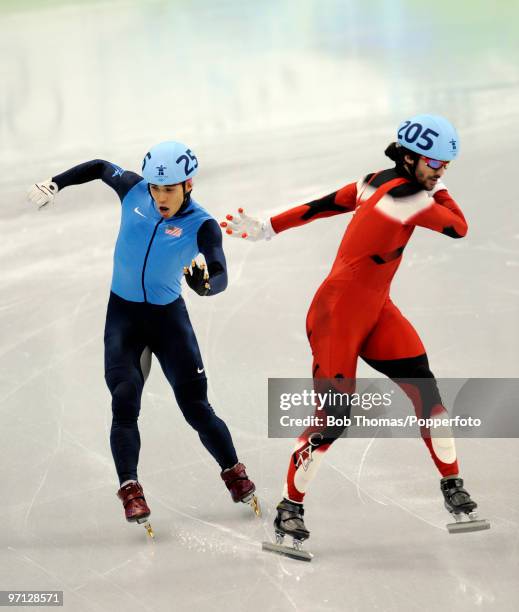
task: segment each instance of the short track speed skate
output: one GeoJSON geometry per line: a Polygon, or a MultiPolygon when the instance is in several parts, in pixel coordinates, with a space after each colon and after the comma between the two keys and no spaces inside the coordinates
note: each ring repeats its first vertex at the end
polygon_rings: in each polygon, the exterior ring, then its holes
{"type": "Polygon", "coordinates": [[[295,559],[305,561],[311,561],[313,557],[312,553],[302,550],[302,546],[305,540],[309,538],[310,532],[306,529],[303,519],[304,512],[302,504],[294,503],[284,498],[277,506],[277,515],[274,521],[274,527],[276,540],[275,544],[268,542],[262,542],[262,548],[263,550],[280,554],[295,559]],[[286,535],[293,537],[293,543],[292,547],[283,545],[283,540],[286,535]]]}
{"type": "Polygon", "coordinates": [[[137,481],[132,481],[120,488],[117,495],[122,502],[124,507],[126,520],[129,522],[135,522],[143,525],[146,530],[147,534],[150,538],[154,538],[154,532],[148,519],[151,513],[144,497],[142,486],[137,481]]]}
{"type": "Polygon", "coordinates": [[[458,477],[453,478],[443,478],[441,481],[441,489],[444,496],[446,509],[454,516],[456,522],[447,524],[447,529],[451,534],[485,530],[490,528],[490,523],[484,519],[479,519],[476,511],[477,505],[470,497],[469,493],[463,488],[463,480],[458,477]]]}
{"type": "Polygon", "coordinates": [[[261,508],[257,497],[255,493],[256,489],[255,485],[249,478],[246,472],[246,468],[241,462],[229,469],[225,470],[220,474],[222,478],[231,494],[233,501],[236,503],[240,502],[249,504],[252,508],[256,516],[261,516],[261,508]]]}

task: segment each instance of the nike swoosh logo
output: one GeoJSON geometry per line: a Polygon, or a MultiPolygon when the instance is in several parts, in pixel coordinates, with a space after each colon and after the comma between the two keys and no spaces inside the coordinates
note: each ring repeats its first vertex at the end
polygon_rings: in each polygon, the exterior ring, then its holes
{"type": "Polygon", "coordinates": [[[201,368],[197,368],[197,373],[201,373],[204,372],[204,368],[200,369],[201,368]]]}
{"type": "Polygon", "coordinates": [[[140,212],[138,207],[135,207],[134,210],[135,213],[143,217],[144,218],[146,218],[146,216],[140,212]]]}

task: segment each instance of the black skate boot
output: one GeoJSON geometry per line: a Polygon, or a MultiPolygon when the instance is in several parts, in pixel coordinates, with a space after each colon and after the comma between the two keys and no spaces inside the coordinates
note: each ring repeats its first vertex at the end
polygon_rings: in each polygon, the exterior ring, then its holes
{"type": "Polygon", "coordinates": [[[303,519],[304,513],[303,505],[284,499],[277,506],[277,514],[274,521],[276,544],[263,542],[262,549],[284,555],[299,560],[311,561],[313,554],[302,550],[302,546],[305,540],[309,538],[310,533],[305,526],[303,519]],[[284,546],[283,541],[286,535],[293,537],[293,547],[284,546]]]}
{"type": "Polygon", "coordinates": [[[463,480],[459,477],[448,477],[441,480],[441,489],[444,496],[446,509],[454,516],[456,522],[447,525],[448,533],[457,533],[484,530],[490,528],[490,523],[486,520],[478,520],[476,511],[477,505],[471,498],[469,494],[463,486],[463,480]],[[465,518],[469,520],[463,520],[465,518]]]}

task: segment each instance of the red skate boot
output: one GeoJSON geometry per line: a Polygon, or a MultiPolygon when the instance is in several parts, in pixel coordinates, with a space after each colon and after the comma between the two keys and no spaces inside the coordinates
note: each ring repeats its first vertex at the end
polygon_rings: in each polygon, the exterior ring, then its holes
{"type": "Polygon", "coordinates": [[[225,470],[220,474],[231,494],[232,498],[235,503],[241,502],[250,504],[257,517],[261,515],[261,511],[258,499],[255,493],[256,488],[254,484],[249,478],[246,472],[245,466],[241,462],[229,469],[225,470]]]}
{"type": "Polygon", "coordinates": [[[139,524],[143,524],[149,536],[154,538],[154,534],[151,525],[148,520],[151,512],[144,497],[142,486],[137,481],[132,481],[120,488],[117,495],[122,502],[124,507],[126,520],[129,522],[136,522],[139,524]]]}

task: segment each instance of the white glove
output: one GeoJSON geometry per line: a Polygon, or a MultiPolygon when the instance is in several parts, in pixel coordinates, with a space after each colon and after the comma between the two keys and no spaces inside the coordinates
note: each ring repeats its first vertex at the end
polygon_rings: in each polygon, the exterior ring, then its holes
{"type": "Polygon", "coordinates": [[[250,241],[269,240],[276,234],[271,224],[270,219],[263,221],[249,216],[245,214],[243,208],[238,208],[238,215],[226,214],[226,220],[220,223],[221,227],[225,228],[226,233],[231,236],[239,238],[240,237],[250,241]]]}
{"type": "Polygon", "coordinates": [[[57,184],[52,181],[52,179],[48,179],[42,182],[34,184],[28,192],[27,197],[30,202],[36,205],[40,209],[53,202],[55,196],[59,190],[57,184]]]}
{"type": "Polygon", "coordinates": [[[433,197],[436,192],[447,189],[446,185],[440,180],[438,180],[434,187],[426,193],[430,196],[433,197]]]}

